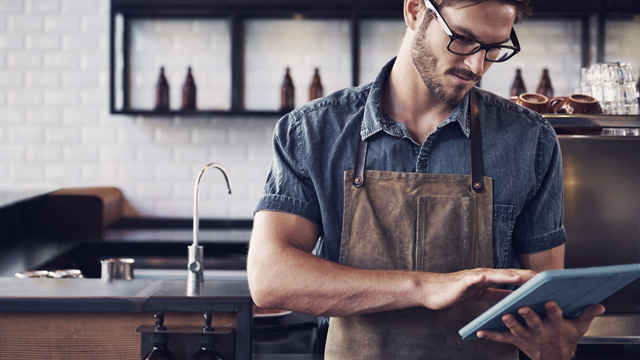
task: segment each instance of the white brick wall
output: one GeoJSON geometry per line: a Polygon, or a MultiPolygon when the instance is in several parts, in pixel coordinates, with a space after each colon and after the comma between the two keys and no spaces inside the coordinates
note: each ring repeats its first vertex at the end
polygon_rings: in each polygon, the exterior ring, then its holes
{"type": "MultiPolygon", "coordinates": [[[[214,170],[206,174],[201,191],[201,215],[205,218],[250,218],[261,192],[271,158],[271,134],[277,118],[230,117],[155,117],[113,116],[108,113],[108,0],[0,0],[0,188],[17,189],[100,185],[121,187],[130,204],[127,213],[148,216],[191,217],[193,185],[198,171],[209,162],[218,162],[228,169],[233,185],[233,196],[228,195],[221,175],[214,170]]],[[[351,84],[349,29],[347,21],[286,20],[253,20],[246,25],[246,106],[251,110],[277,109],[279,103],[279,90],[286,65],[291,67],[298,105],[304,103],[314,67],[319,66],[326,94],[351,84]]],[[[160,66],[165,65],[171,89],[171,105],[176,109],[180,103],[180,90],[189,65],[193,66],[200,108],[228,109],[230,105],[229,27],[226,20],[165,21],[142,20],[133,22],[133,106],[143,108],[153,107],[153,90],[160,66]]],[[[528,89],[535,90],[543,66],[549,69],[558,95],[570,93],[579,82],[579,23],[569,21],[532,21],[516,27],[524,50],[509,63],[494,65],[483,81],[486,88],[506,97],[516,67],[522,67],[528,89]]],[[[396,53],[405,28],[402,20],[367,20],[362,23],[360,83],[370,82],[383,64],[396,53]]],[[[640,70],[639,24],[615,20],[607,26],[607,60],[630,60],[636,73],[640,70]]]]}
{"type": "Polygon", "coordinates": [[[170,86],[170,107],[177,110],[181,105],[181,91],[187,72],[187,68],[191,66],[197,89],[197,104],[199,109],[230,110],[230,86],[231,82],[230,63],[230,28],[227,20],[212,19],[210,20],[134,20],[131,25],[133,54],[131,59],[133,79],[131,103],[132,108],[151,109],[154,105],[154,89],[158,78],[160,67],[164,65],[166,78],[170,86]]]}
{"type": "Polygon", "coordinates": [[[640,75],[640,22],[616,21],[609,21],[606,27],[606,38],[605,61],[615,61],[626,60],[631,64],[636,81],[640,75]]]}
{"type": "Polygon", "coordinates": [[[528,92],[535,92],[544,68],[548,68],[555,96],[571,95],[580,82],[581,50],[580,51],[581,28],[580,22],[576,20],[531,20],[515,26],[516,33],[523,50],[513,58],[502,64],[493,64],[482,80],[482,87],[502,96],[508,96],[517,68],[521,68],[523,78],[528,92]]]}
{"type": "Polygon", "coordinates": [[[280,88],[284,78],[286,67],[290,68],[292,80],[295,88],[295,103],[297,107],[308,101],[308,89],[314,73],[314,68],[319,68],[325,95],[351,85],[350,41],[348,20],[300,20],[252,20],[247,23],[245,31],[246,44],[245,49],[246,58],[245,69],[245,107],[250,110],[277,110],[280,105],[280,88]]]}
{"type": "Polygon", "coordinates": [[[363,21],[360,26],[361,40],[361,47],[360,56],[361,58],[359,79],[361,84],[373,81],[379,72],[380,68],[386,64],[392,57],[396,56],[403,38],[406,31],[406,26],[403,20],[374,19],[363,21]]]}

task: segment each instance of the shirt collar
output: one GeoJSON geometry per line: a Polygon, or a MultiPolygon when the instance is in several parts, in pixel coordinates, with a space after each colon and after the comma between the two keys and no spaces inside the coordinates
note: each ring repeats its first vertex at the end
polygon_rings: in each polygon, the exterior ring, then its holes
{"type": "MultiPolygon", "coordinates": [[[[391,135],[398,136],[406,135],[406,127],[386,116],[381,109],[382,95],[383,90],[386,79],[390,73],[396,59],[394,56],[381,70],[372,84],[365,106],[364,117],[361,128],[361,137],[364,141],[369,137],[381,131],[384,131],[391,135]]],[[[470,120],[468,108],[469,98],[468,92],[463,98],[461,102],[457,104],[450,116],[441,123],[438,127],[439,129],[453,122],[457,122],[465,137],[469,138],[470,134],[470,120]]]]}

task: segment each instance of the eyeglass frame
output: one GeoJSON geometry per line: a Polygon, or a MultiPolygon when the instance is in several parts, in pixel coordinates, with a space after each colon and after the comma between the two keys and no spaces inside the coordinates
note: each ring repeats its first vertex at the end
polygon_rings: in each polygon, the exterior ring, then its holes
{"type": "Polygon", "coordinates": [[[425,5],[429,14],[434,17],[442,29],[443,29],[450,39],[446,49],[455,55],[464,56],[472,55],[482,50],[485,50],[485,60],[491,62],[504,62],[510,59],[518,53],[519,53],[521,49],[517,36],[513,27],[512,28],[510,34],[510,40],[514,46],[502,45],[489,45],[477,40],[471,39],[467,37],[456,34],[452,31],[446,21],[431,2],[430,0],[424,0],[425,5]],[[455,52],[450,49],[451,44],[457,39],[463,39],[477,43],[481,46],[480,47],[468,54],[460,54],[455,52]],[[492,60],[487,58],[489,50],[496,48],[507,48],[515,51],[507,57],[501,60],[492,60]]]}

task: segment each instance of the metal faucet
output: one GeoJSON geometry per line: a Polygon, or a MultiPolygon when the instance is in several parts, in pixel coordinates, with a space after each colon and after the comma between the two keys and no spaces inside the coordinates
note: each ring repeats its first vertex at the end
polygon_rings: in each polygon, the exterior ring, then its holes
{"type": "Polygon", "coordinates": [[[212,163],[205,166],[199,173],[196,180],[194,188],[193,228],[193,241],[192,245],[188,246],[188,268],[187,291],[188,295],[200,295],[202,292],[204,280],[203,271],[204,273],[204,263],[203,246],[198,244],[199,222],[199,190],[200,182],[205,172],[211,168],[216,168],[221,171],[224,176],[227,186],[229,195],[232,191],[230,181],[226,170],[221,166],[215,163],[212,163]]]}

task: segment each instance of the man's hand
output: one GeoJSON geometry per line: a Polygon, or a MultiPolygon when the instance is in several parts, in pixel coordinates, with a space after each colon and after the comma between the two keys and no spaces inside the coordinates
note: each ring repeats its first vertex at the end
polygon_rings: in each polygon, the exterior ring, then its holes
{"type": "Polygon", "coordinates": [[[499,301],[513,291],[491,288],[495,285],[521,285],[533,277],[536,273],[530,270],[516,269],[499,269],[477,268],[476,269],[466,270],[453,273],[446,273],[442,274],[428,273],[429,278],[426,281],[424,306],[433,310],[439,310],[460,304],[467,304],[484,300],[499,301]]]}
{"type": "Polygon", "coordinates": [[[553,301],[549,301],[545,303],[547,315],[543,320],[529,307],[519,308],[518,313],[526,320],[526,326],[519,323],[513,315],[504,315],[502,319],[511,332],[479,331],[477,334],[479,338],[515,345],[533,360],[566,360],[571,359],[580,340],[587,331],[594,318],[604,313],[604,307],[600,305],[591,305],[585,308],[577,318],[571,319],[563,319],[560,307],[553,301]]]}

